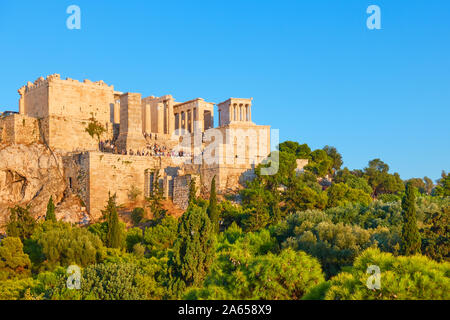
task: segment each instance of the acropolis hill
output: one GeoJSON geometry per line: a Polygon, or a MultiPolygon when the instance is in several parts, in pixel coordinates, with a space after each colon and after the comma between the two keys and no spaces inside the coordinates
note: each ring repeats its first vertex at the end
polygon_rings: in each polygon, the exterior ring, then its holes
{"type": "Polygon", "coordinates": [[[214,103],[198,98],[178,103],[171,95],[142,97],[140,93],[122,93],[101,81],[93,82],[86,79],[82,82],[68,78],[64,80],[57,74],[42,77],[20,88],[19,112],[6,112],[0,119],[0,205],[5,216],[7,208],[16,204],[32,206],[36,216],[45,214],[45,206],[51,194],[58,204],[58,209],[68,205],[66,199],[76,197],[80,199],[87,214],[94,220],[98,219],[107,201],[109,192],[116,193],[118,204],[127,203],[134,192],[137,202],[152,194],[156,182],[162,188],[164,197],[182,209],[186,208],[190,179],[195,179],[200,192],[207,192],[214,175],[219,193],[226,193],[237,189],[247,179],[251,179],[254,167],[270,154],[270,127],[252,123],[252,99],[232,98],[218,104],[218,127],[214,128],[214,103]],[[88,130],[89,126],[103,129],[98,137],[88,130]],[[159,174],[159,182],[154,179],[159,174]]]}

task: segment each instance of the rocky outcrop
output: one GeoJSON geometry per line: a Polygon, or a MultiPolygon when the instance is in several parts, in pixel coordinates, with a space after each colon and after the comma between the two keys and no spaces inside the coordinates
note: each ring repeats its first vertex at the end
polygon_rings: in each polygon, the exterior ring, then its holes
{"type": "Polygon", "coordinates": [[[0,227],[4,226],[9,217],[9,208],[14,207],[16,205],[24,206],[29,205],[31,214],[37,219],[41,219],[45,217],[47,203],[51,195],[57,207],[57,216],[69,221],[76,220],[79,214],[77,207],[72,200],[70,206],[66,202],[67,194],[65,197],[66,186],[61,155],[50,152],[48,148],[41,144],[21,145],[23,144],[15,144],[6,146],[0,144],[0,227]]]}

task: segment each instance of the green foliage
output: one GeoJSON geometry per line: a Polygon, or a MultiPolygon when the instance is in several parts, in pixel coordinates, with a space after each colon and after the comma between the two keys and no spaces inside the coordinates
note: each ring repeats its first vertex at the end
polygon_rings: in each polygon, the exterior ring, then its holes
{"type": "Polygon", "coordinates": [[[9,220],[7,224],[7,232],[8,236],[13,237],[19,237],[23,241],[29,238],[33,233],[36,226],[36,222],[29,212],[29,207],[24,207],[16,206],[10,209],[10,216],[9,220]]]}
{"type": "Polygon", "coordinates": [[[364,250],[373,244],[371,240],[371,232],[355,225],[346,225],[342,223],[333,224],[330,218],[325,213],[318,211],[307,211],[294,214],[273,228],[273,233],[277,238],[283,247],[290,247],[296,250],[301,250],[319,259],[324,270],[327,276],[335,275],[342,267],[351,265],[356,257],[364,250]]]}
{"type": "Polygon", "coordinates": [[[306,167],[305,165],[305,170],[309,171],[318,177],[323,177],[328,174],[332,174],[332,169],[335,164],[335,159],[330,158],[325,150],[318,149],[311,153],[311,161],[306,167]]]}
{"type": "Polygon", "coordinates": [[[145,254],[146,249],[144,245],[140,243],[135,243],[132,249],[133,254],[138,258],[143,258],[145,254]]]}
{"type": "Polygon", "coordinates": [[[126,243],[127,251],[129,252],[133,252],[133,249],[136,244],[144,242],[143,241],[143,230],[142,230],[139,228],[132,228],[128,230],[126,234],[126,243]]]}
{"type": "Polygon", "coordinates": [[[379,200],[385,203],[396,202],[400,201],[401,199],[401,197],[395,194],[390,194],[386,193],[378,196],[378,200],[379,200]]]}
{"type": "Polygon", "coordinates": [[[217,205],[217,199],[215,183],[215,176],[214,176],[211,183],[211,189],[210,194],[209,205],[207,211],[209,217],[211,221],[214,233],[215,232],[219,232],[219,211],[217,205]]]}
{"type": "Polygon", "coordinates": [[[113,264],[99,264],[90,266],[83,270],[83,278],[81,283],[83,295],[85,295],[84,299],[93,300],[139,300],[147,298],[145,292],[141,286],[140,286],[137,278],[142,275],[140,270],[135,264],[125,263],[117,263],[113,264]]]}
{"type": "Polygon", "coordinates": [[[431,213],[424,221],[424,227],[420,231],[422,239],[421,249],[423,254],[437,261],[444,261],[450,262],[450,206],[442,208],[440,212],[431,213]]]}
{"type": "Polygon", "coordinates": [[[195,179],[191,176],[189,187],[189,191],[188,200],[189,206],[196,204],[197,196],[197,189],[195,179]]]}
{"type": "Polygon", "coordinates": [[[151,227],[145,229],[144,236],[144,243],[147,247],[151,254],[156,256],[165,251],[173,247],[174,243],[178,236],[178,221],[174,218],[170,216],[167,216],[162,219],[160,223],[151,227]]]}
{"type": "Polygon", "coordinates": [[[286,213],[290,213],[295,212],[299,210],[318,209],[324,209],[328,202],[328,198],[326,193],[321,191],[321,188],[313,185],[314,186],[309,186],[301,179],[306,175],[302,174],[299,178],[294,178],[292,183],[288,187],[286,191],[283,196],[284,204],[283,209],[286,213]]]}
{"type": "Polygon", "coordinates": [[[54,203],[53,202],[52,196],[51,196],[48,202],[47,207],[46,215],[45,220],[48,221],[56,222],[55,207],[54,203]]]}
{"type": "Polygon", "coordinates": [[[283,250],[279,254],[275,253],[277,245],[275,240],[266,229],[255,233],[245,233],[234,224],[221,235],[218,243],[217,258],[203,288],[194,288],[187,292],[184,298],[191,299],[299,299],[311,288],[324,280],[319,263],[304,252],[296,252],[288,248],[283,250]]]}
{"type": "Polygon", "coordinates": [[[359,189],[354,189],[343,183],[334,183],[327,189],[328,201],[327,207],[329,208],[339,206],[344,206],[349,203],[360,203],[366,206],[370,203],[372,199],[371,199],[370,195],[359,189]]]}
{"type": "Polygon", "coordinates": [[[249,182],[249,187],[241,191],[243,207],[249,209],[247,216],[243,220],[243,224],[246,230],[255,231],[265,227],[270,221],[270,211],[266,201],[272,197],[270,191],[266,190],[263,185],[259,183],[256,180],[250,183],[249,182]]]}
{"type": "Polygon", "coordinates": [[[419,299],[423,300],[436,299],[441,299],[446,300],[450,299],[450,263],[440,263],[433,261],[426,257],[417,255],[405,257],[404,256],[396,257],[389,253],[383,253],[376,249],[368,249],[356,259],[352,268],[332,278],[326,285],[321,284],[319,288],[312,289],[311,293],[303,298],[310,299],[321,297],[330,300],[400,300],[419,299]],[[368,279],[371,275],[366,272],[369,265],[375,265],[379,267],[381,272],[380,285],[380,289],[369,289],[366,284],[368,279]]]}
{"type": "Polygon", "coordinates": [[[279,144],[279,150],[280,152],[284,152],[294,154],[297,159],[308,159],[310,158],[311,150],[307,144],[302,144],[301,146],[298,142],[288,141],[279,144]]]}
{"type": "Polygon", "coordinates": [[[138,208],[134,208],[131,214],[131,218],[133,222],[134,225],[138,225],[142,220],[144,216],[144,209],[139,207],[138,208]]]}
{"type": "Polygon", "coordinates": [[[404,220],[402,232],[402,250],[405,255],[412,255],[420,252],[420,247],[421,243],[420,236],[417,225],[416,208],[416,198],[415,194],[416,190],[412,185],[413,184],[407,183],[406,194],[403,198],[402,202],[403,218],[404,220]]]}
{"type": "Polygon", "coordinates": [[[142,192],[139,188],[134,185],[132,185],[127,195],[129,200],[133,202],[135,202],[137,199],[142,193],[142,192]]]}
{"type": "Polygon", "coordinates": [[[116,202],[116,195],[109,195],[108,202],[103,214],[106,219],[107,223],[106,246],[109,248],[123,248],[124,233],[119,221],[116,202]]]}
{"type": "Polygon", "coordinates": [[[17,278],[23,278],[29,276],[31,267],[31,262],[27,254],[23,253],[23,245],[20,238],[14,237],[7,237],[0,242],[0,281],[8,279],[17,278]]]}
{"type": "Polygon", "coordinates": [[[146,198],[147,202],[149,202],[150,209],[152,213],[153,217],[154,220],[159,221],[164,218],[166,214],[166,210],[164,210],[162,205],[163,195],[163,191],[160,186],[159,182],[160,178],[159,170],[155,170],[153,173],[153,190],[148,198],[146,198]]]}
{"type": "Polygon", "coordinates": [[[35,267],[41,270],[52,270],[59,266],[67,266],[74,264],[81,266],[86,266],[93,263],[100,262],[104,257],[105,253],[105,249],[100,238],[85,229],[70,226],[69,224],[61,222],[54,223],[50,222],[43,222],[29,240],[25,241],[25,250],[29,255],[35,267]]]}
{"type": "Polygon", "coordinates": [[[24,278],[26,279],[15,280],[17,279],[12,280],[0,281],[0,300],[20,300],[24,299],[26,293],[29,289],[34,287],[36,283],[32,278],[24,278]]]}
{"type": "Polygon", "coordinates": [[[324,147],[323,150],[327,153],[328,157],[332,159],[332,168],[335,170],[339,170],[341,167],[343,163],[342,159],[342,155],[339,153],[335,147],[329,146],[328,145],[324,147]]]}
{"type": "Polygon", "coordinates": [[[103,125],[98,121],[95,118],[93,114],[91,114],[91,119],[90,117],[88,125],[85,129],[85,130],[92,138],[96,137],[98,141],[99,140],[100,140],[102,134],[106,132],[107,131],[103,125]]]}
{"type": "Polygon", "coordinates": [[[230,201],[226,200],[218,203],[218,210],[220,211],[220,215],[222,220],[222,226],[226,229],[234,223],[242,227],[244,219],[249,216],[251,209],[245,209],[241,206],[232,204],[230,201]]]}
{"type": "Polygon", "coordinates": [[[349,187],[354,189],[358,189],[364,191],[365,193],[372,194],[373,191],[365,178],[359,177],[349,170],[348,168],[344,168],[344,169],[337,171],[337,172],[332,182],[336,184],[340,183],[344,183],[349,187]]]}
{"type": "Polygon", "coordinates": [[[389,169],[388,165],[379,159],[375,159],[373,160],[369,161],[369,166],[365,168],[363,173],[364,177],[372,188],[373,190],[373,195],[377,196],[384,193],[392,193],[403,192],[405,188],[403,182],[397,172],[392,175],[388,173],[389,169]]]}
{"type": "Polygon", "coordinates": [[[178,236],[174,243],[173,255],[171,259],[171,274],[176,280],[173,285],[175,294],[179,295],[184,291],[184,287],[195,286],[200,286],[209,271],[214,258],[214,246],[215,238],[211,223],[204,209],[192,205],[185,214],[181,218],[178,229],[178,236]]]}
{"type": "Polygon", "coordinates": [[[434,194],[437,196],[449,197],[450,195],[450,174],[448,174],[444,171],[443,170],[441,177],[442,178],[437,181],[437,185],[434,191],[434,194]]]}

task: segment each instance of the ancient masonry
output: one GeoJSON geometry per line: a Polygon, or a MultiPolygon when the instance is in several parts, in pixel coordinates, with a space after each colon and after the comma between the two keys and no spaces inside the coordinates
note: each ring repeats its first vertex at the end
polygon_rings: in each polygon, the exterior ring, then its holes
{"type": "Polygon", "coordinates": [[[231,98],[218,104],[218,127],[214,128],[214,104],[199,98],[184,102],[176,102],[171,95],[143,97],[138,93],[121,93],[102,81],[94,82],[87,80],[81,82],[68,78],[64,80],[56,73],[46,78],[42,77],[20,88],[19,112],[9,112],[0,117],[0,143],[4,145],[42,143],[54,153],[62,155],[64,176],[68,189],[81,197],[92,217],[98,218],[106,203],[109,192],[116,193],[118,202],[125,203],[129,200],[131,191],[135,190],[138,197],[142,198],[151,194],[158,182],[164,196],[182,208],[186,208],[189,181],[194,178],[201,189],[208,190],[214,175],[219,194],[237,189],[247,179],[252,179],[254,167],[270,154],[270,126],[255,125],[252,121],[252,99],[231,98]],[[140,151],[154,145],[163,146],[171,152],[149,156],[137,155],[140,151]],[[105,129],[100,138],[91,136],[86,129],[93,120],[105,129]],[[99,149],[100,141],[111,141],[115,152],[103,152],[99,149]]]}

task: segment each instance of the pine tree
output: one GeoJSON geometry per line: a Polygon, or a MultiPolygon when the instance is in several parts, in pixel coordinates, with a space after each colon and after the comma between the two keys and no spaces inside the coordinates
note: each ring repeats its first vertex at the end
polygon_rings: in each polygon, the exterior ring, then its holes
{"type": "Polygon", "coordinates": [[[119,221],[116,202],[116,197],[115,193],[112,197],[109,193],[108,203],[105,210],[104,209],[104,214],[107,220],[108,229],[107,230],[106,242],[106,246],[110,248],[120,248],[122,243],[122,236],[119,221]]]}
{"type": "Polygon", "coordinates": [[[208,210],[207,208],[208,215],[211,221],[214,232],[218,233],[219,231],[219,211],[217,207],[217,199],[215,181],[215,176],[214,176],[211,183],[211,187],[209,203],[208,210]]]}
{"type": "Polygon", "coordinates": [[[154,171],[153,185],[153,189],[151,193],[150,191],[150,196],[145,199],[149,202],[151,211],[153,216],[153,220],[157,222],[160,222],[166,215],[167,210],[163,209],[162,201],[163,199],[163,191],[159,183],[160,177],[159,170],[154,171]]]}
{"type": "Polygon", "coordinates": [[[29,211],[29,206],[25,207],[15,206],[14,208],[10,208],[10,215],[9,220],[7,224],[7,235],[11,237],[19,237],[23,241],[28,238],[32,235],[34,231],[36,226],[36,222],[29,211]]]}
{"type": "Polygon", "coordinates": [[[47,206],[47,210],[45,220],[48,221],[55,222],[57,221],[55,213],[55,206],[53,202],[52,196],[51,196],[48,202],[47,206]]]}
{"type": "Polygon", "coordinates": [[[189,188],[189,196],[188,205],[189,207],[196,203],[196,199],[197,199],[196,195],[197,191],[195,180],[191,175],[191,178],[189,188]]]}
{"type": "Polygon", "coordinates": [[[421,244],[420,236],[417,225],[416,216],[416,210],[415,187],[413,187],[411,183],[408,183],[406,189],[406,193],[402,200],[402,210],[404,225],[403,223],[402,236],[402,241],[403,253],[406,255],[413,255],[419,252],[421,244]]]}
{"type": "Polygon", "coordinates": [[[172,291],[175,296],[180,296],[187,286],[200,286],[207,275],[209,271],[214,258],[214,232],[209,218],[204,208],[193,205],[188,210],[181,218],[178,228],[178,236],[174,244],[174,251],[170,262],[170,266],[172,282],[172,291]]]}

